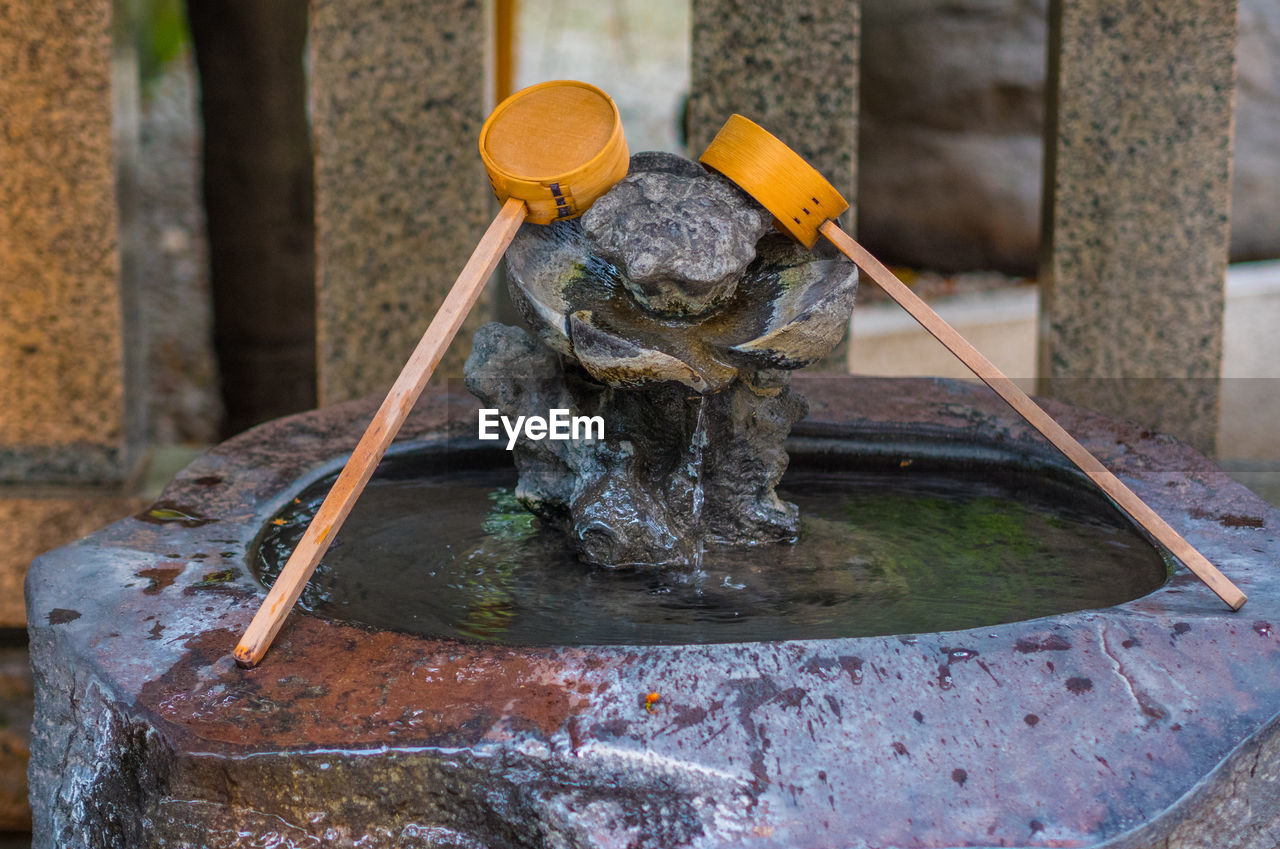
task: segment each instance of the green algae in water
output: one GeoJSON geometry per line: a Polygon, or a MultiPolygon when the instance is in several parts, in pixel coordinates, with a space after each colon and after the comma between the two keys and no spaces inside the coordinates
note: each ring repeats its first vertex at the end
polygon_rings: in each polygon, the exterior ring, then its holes
{"type": "MultiPolygon", "coordinates": [[[[1166,561],[1105,499],[1081,486],[1026,472],[957,476],[899,470],[821,472],[797,462],[778,491],[801,507],[802,531],[800,541],[732,549],[707,545],[701,570],[603,569],[579,563],[561,535],[522,509],[512,494],[514,472],[503,468],[430,473],[408,456],[389,460],[367,489],[302,596],[301,606],[320,615],[424,635],[520,645],[665,644],[847,637],[962,629],[1113,605],[1146,594],[1167,579],[1166,561]]],[[[264,533],[255,560],[264,584],[273,581],[327,491],[331,479],[307,489],[264,533]]]]}

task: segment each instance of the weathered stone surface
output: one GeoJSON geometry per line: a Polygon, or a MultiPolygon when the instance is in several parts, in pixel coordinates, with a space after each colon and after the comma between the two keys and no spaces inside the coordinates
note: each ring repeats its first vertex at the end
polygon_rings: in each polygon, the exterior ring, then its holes
{"type": "MultiPolygon", "coordinates": [[[[249,545],[285,499],[338,466],[376,406],[376,398],[268,424],[214,450],[176,478],[162,498],[190,520],[129,519],[39,560],[27,584],[38,699],[31,774],[36,848],[127,845],[145,823],[152,844],[249,846],[269,840],[388,847],[415,841],[451,847],[593,846],[696,847],[1051,845],[1084,847],[1273,846],[1280,807],[1280,638],[1269,615],[1280,600],[1280,516],[1182,443],[1050,401],[1047,408],[1251,596],[1242,613],[1233,614],[1182,568],[1157,592],[1117,607],[957,632],[814,641],[686,646],[530,649],[445,642],[295,614],[260,667],[242,671],[228,654],[264,596],[246,567],[249,545]],[[651,713],[644,696],[661,693],[651,713]]],[[[944,380],[799,379],[814,406],[792,449],[821,456],[843,444],[898,457],[918,451],[995,453],[1065,474],[1064,461],[988,391],[944,380]]],[[[449,452],[475,433],[475,407],[462,397],[434,393],[410,417],[405,438],[449,452]]]]}
{"type": "MultiPolygon", "coordinates": [[[[316,163],[316,242],[318,289],[318,392],[322,404],[388,389],[485,230],[495,203],[475,144],[485,115],[486,88],[483,67],[487,34],[481,0],[375,0],[322,0],[311,7],[311,104],[316,163]]],[[[438,371],[440,377],[460,376],[466,346],[454,345],[438,371]]],[[[479,307],[459,334],[464,339],[484,320],[479,307]]]]}
{"type": "Polygon", "coordinates": [[[515,494],[530,511],[570,533],[585,560],[610,567],[636,564],[684,566],[695,562],[703,541],[734,545],[796,538],[799,518],[795,506],[781,501],[773,492],[788,464],[783,444],[792,425],[803,416],[807,406],[781,371],[757,371],[750,385],[738,380],[723,391],[707,396],[690,396],[687,389],[673,382],[638,390],[604,387],[574,367],[563,367],[558,358],[518,328],[489,323],[478,332],[467,367],[467,386],[489,407],[514,420],[520,416],[546,416],[549,409],[564,409],[572,416],[600,417],[603,439],[519,440],[513,449],[520,478],[515,494]]]}
{"type": "Polygon", "coordinates": [[[648,170],[633,167],[632,173],[617,184],[583,216],[583,228],[601,257],[618,265],[624,285],[644,307],[663,314],[699,316],[718,306],[733,295],[740,275],[755,256],[755,243],[773,228],[771,218],[758,206],[742,202],[741,192],[725,180],[700,170],[677,174],[669,170],[648,170]]]}
{"type": "Polygon", "coordinates": [[[492,324],[480,329],[466,368],[469,389],[511,421],[557,409],[602,420],[602,439],[576,441],[520,441],[514,448],[521,474],[518,496],[536,514],[567,529],[585,559],[603,566],[695,564],[705,541],[732,546],[796,538],[798,511],[773,493],[788,461],[781,444],[806,405],[790,388],[786,371],[820,360],[839,342],[853,306],[858,276],[852,265],[821,250],[816,256],[773,232],[771,217],[744,193],[686,159],[668,154],[647,154],[633,160],[630,174],[598,201],[582,220],[522,229],[507,257],[513,299],[547,347],[540,351],[524,331],[492,324]]]}
{"type": "Polygon", "coordinates": [[[0,399],[0,481],[116,482],[131,473],[140,409],[126,408],[123,262],[113,125],[123,130],[137,117],[127,110],[127,77],[112,84],[112,4],[101,0],[70,0],[35,5],[7,3],[0,7],[0,111],[4,118],[4,143],[0,147],[0,399]]]}
{"type": "MultiPolygon", "coordinates": [[[[605,251],[579,220],[568,220],[545,226],[523,226],[507,253],[511,297],[540,340],[555,352],[573,358],[603,383],[635,387],[673,379],[704,395],[725,388],[740,375],[761,368],[798,368],[824,358],[840,340],[852,309],[857,282],[855,267],[826,244],[811,252],[778,234],[754,227],[740,233],[737,248],[744,252],[733,264],[741,269],[731,297],[712,313],[692,321],[656,314],[632,295],[640,286],[602,256],[605,251]],[[757,238],[748,244],[744,238],[754,232],[757,238]]],[[[675,194],[642,198],[631,191],[630,183],[602,197],[606,213],[619,214],[624,202],[656,221],[659,215],[681,222],[686,214],[682,196],[675,194]]],[[[646,174],[670,175],[683,168],[693,182],[708,179],[688,161],[670,154],[652,154],[632,160],[632,175],[638,179],[646,174]]],[[[680,235],[688,253],[720,252],[718,228],[687,228],[680,235]]],[[[719,195],[723,213],[748,221],[761,214],[759,206],[742,192],[719,195]]],[[[645,270],[672,278],[672,268],[689,268],[686,257],[663,251],[664,265],[645,270]]],[[[614,230],[603,230],[603,213],[587,221],[612,240],[614,230]]],[[[639,246],[645,239],[641,234],[629,243],[639,246]]]]}
{"type": "Polygon", "coordinates": [[[26,624],[22,593],[23,581],[30,563],[41,553],[70,543],[109,523],[124,517],[141,508],[143,500],[121,494],[111,496],[81,491],[58,495],[50,492],[22,497],[10,492],[0,499],[0,527],[5,531],[0,536],[0,627],[23,628],[26,624]]]}
{"type": "Polygon", "coordinates": [[[1182,0],[1153,11],[1094,1],[1057,4],[1051,53],[1056,69],[1055,107],[1047,136],[1054,149],[1045,218],[1045,259],[1042,270],[1040,381],[1044,392],[1115,415],[1122,415],[1188,440],[1205,451],[1213,448],[1218,423],[1225,271],[1227,259],[1231,125],[1237,4],[1215,0],[1182,0]]]}

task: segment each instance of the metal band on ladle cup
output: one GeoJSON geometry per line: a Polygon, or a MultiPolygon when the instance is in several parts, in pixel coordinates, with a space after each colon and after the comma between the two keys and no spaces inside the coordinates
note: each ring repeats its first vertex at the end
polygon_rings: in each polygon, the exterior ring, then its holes
{"type": "Polygon", "coordinates": [[[837,191],[796,152],[752,121],[740,115],[732,115],[700,158],[702,163],[733,181],[769,211],[780,229],[811,249],[820,235],[828,239],[1017,412],[1075,464],[1121,508],[1169,550],[1235,611],[1245,603],[1247,597],[1197,550],[1111,472],[991,362],[858,243],[839,228],[834,219],[849,206],[837,191]]]}
{"type": "Polygon", "coordinates": [[[591,85],[573,81],[551,81],[527,88],[502,101],[483,125],[478,145],[494,191],[504,205],[476,248],[255,615],[233,653],[241,666],[254,666],[261,660],[373,473],[513,238],[525,221],[542,224],[579,215],[627,173],[629,158],[618,110],[606,93],[591,85]]]}
{"type": "Polygon", "coordinates": [[[483,125],[479,139],[480,154],[498,199],[520,198],[528,205],[527,221],[543,224],[583,214],[595,200],[628,173],[629,155],[617,107],[607,94],[593,85],[574,81],[556,81],[537,84],[514,94],[497,106],[483,125]]]}

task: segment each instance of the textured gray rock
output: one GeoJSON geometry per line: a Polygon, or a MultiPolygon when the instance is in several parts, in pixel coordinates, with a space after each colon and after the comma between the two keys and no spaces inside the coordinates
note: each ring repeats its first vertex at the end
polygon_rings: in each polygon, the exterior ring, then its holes
{"type": "MultiPolygon", "coordinates": [[[[160,787],[167,783],[172,772],[171,753],[153,727],[122,708],[109,687],[87,670],[50,663],[35,663],[36,702],[31,745],[37,755],[29,768],[28,781],[38,791],[30,794],[33,823],[37,823],[32,844],[39,849],[154,845],[154,825],[139,813],[152,810],[160,787]]],[[[56,630],[52,627],[35,632],[30,650],[36,661],[60,657],[56,630]]]]}
{"type": "Polygon", "coordinates": [[[772,229],[771,217],[761,208],[743,202],[740,191],[723,179],[704,173],[688,176],[670,171],[637,170],[617,184],[583,216],[583,228],[602,258],[618,265],[624,285],[644,307],[663,314],[699,316],[720,305],[733,295],[739,277],[754,256],[755,242],[772,229]]]}
{"type": "MultiPolygon", "coordinates": [[[[507,252],[510,291],[517,308],[546,346],[574,360],[602,382],[633,387],[675,380],[704,395],[727,387],[744,369],[801,367],[822,359],[839,340],[852,310],[857,280],[855,267],[828,246],[809,251],[774,232],[745,247],[747,256],[733,295],[717,309],[694,322],[656,314],[631,295],[637,285],[605,257],[579,221],[564,221],[545,227],[530,225],[523,227],[507,252]]],[[[632,175],[686,173],[690,182],[708,179],[699,166],[670,154],[641,154],[632,160],[632,175]]],[[[722,211],[741,219],[761,213],[754,201],[737,190],[721,195],[722,211]]],[[[687,244],[686,253],[719,252],[717,227],[684,229],[685,236],[697,235],[701,241],[687,244]]],[[[678,219],[683,213],[677,203],[666,204],[667,214],[678,219]]],[[[654,199],[631,197],[648,207],[654,199]]],[[[672,255],[668,260],[683,265],[686,259],[672,255]]],[[[611,202],[609,193],[596,204],[611,202]]]]}
{"type": "Polygon", "coordinates": [[[634,157],[630,175],[597,202],[583,220],[524,227],[507,254],[512,296],[542,344],[518,328],[490,324],[478,331],[466,368],[467,386],[491,408],[510,418],[547,415],[552,408],[604,420],[604,439],[517,441],[518,497],[533,513],[566,529],[586,560],[603,565],[644,564],[670,566],[696,562],[704,543],[735,545],[794,539],[798,530],[797,508],[778,499],[773,491],[788,462],[782,443],[807,406],[790,388],[787,371],[821,359],[838,343],[853,306],[857,275],[850,262],[813,254],[772,232],[771,217],[740,190],[689,161],[666,153],[634,157]]]}
{"type": "Polygon", "coordinates": [[[798,530],[796,507],[777,498],[773,490],[788,465],[783,443],[793,424],[805,415],[807,404],[789,388],[786,372],[767,370],[755,372],[750,385],[738,379],[726,389],[708,396],[694,395],[677,383],[663,382],[636,390],[598,384],[582,368],[561,365],[560,359],[520,329],[492,323],[478,330],[467,367],[467,387],[488,406],[509,417],[545,415],[550,408],[566,409],[574,416],[600,416],[604,423],[604,439],[518,440],[514,451],[519,477],[516,494],[523,504],[542,519],[566,529],[587,561],[604,565],[680,565],[694,562],[703,543],[732,544],[794,539],[798,530]]]}
{"type": "MultiPolygon", "coordinates": [[[[1270,614],[1280,602],[1280,515],[1179,442],[1052,402],[1049,411],[1251,596],[1243,612],[1233,614],[1181,567],[1159,590],[1112,608],[942,633],[730,644],[529,648],[438,640],[295,612],[260,667],[239,669],[228,654],[265,595],[249,569],[255,541],[283,503],[339,466],[381,399],[376,397],[262,425],[202,457],[173,481],[161,498],[198,521],[159,521],[146,512],[39,558],[28,577],[27,596],[37,697],[31,774],[35,849],[137,846],[204,847],[305,846],[478,849],[629,847],[636,849],[827,846],[921,847],[1063,845],[1096,848],[1206,847],[1272,849],[1280,824],[1280,635],[1270,614]],[[658,690],[662,698],[647,712],[644,694],[658,690]]],[[[792,450],[823,469],[856,455],[1008,459],[1055,476],[1073,475],[1062,457],[986,389],[949,381],[800,377],[813,408],[792,450]]],[[[406,424],[402,436],[414,450],[432,450],[462,476],[504,457],[477,449],[475,406],[465,397],[429,390],[406,424]]]]}

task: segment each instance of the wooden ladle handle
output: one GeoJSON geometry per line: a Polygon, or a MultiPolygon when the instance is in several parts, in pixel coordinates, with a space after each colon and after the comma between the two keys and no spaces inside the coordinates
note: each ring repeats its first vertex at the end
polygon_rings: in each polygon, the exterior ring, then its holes
{"type": "Polygon", "coordinates": [[[412,409],[442,357],[526,217],[526,206],[523,200],[509,198],[490,225],[413,352],[266,597],[233,653],[239,665],[252,667],[262,659],[353,506],[412,409]]]}
{"type": "Polygon", "coordinates": [[[1232,609],[1239,610],[1248,598],[1207,559],[1014,383],[958,332],[858,243],[830,220],[819,226],[819,232],[866,273],[930,333],[1080,469],[1119,506],[1167,548],[1232,609]]]}
{"type": "Polygon", "coordinates": [[[618,110],[612,99],[595,86],[570,79],[535,84],[512,95],[497,106],[481,128],[479,148],[493,190],[504,206],[483,237],[382,404],[233,653],[242,666],[254,666],[261,660],[423,389],[504,252],[525,220],[540,225],[580,215],[627,172],[629,156],[618,110]]]}
{"type": "Polygon", "coordinates": [[[1248,598],[1198,551],[949,324],[832,220],[849,205],[822,175],[793,150],[758,125],[741,115],[732,115],[699,160],[730,179],[764,206],[774,217],[777,227],[811,249],[819,236],[826,238],[870,277],[929,332],[1079,468],[1122,509],[1167,548],[1231,608],[1238,611],[1248,598]]]}

